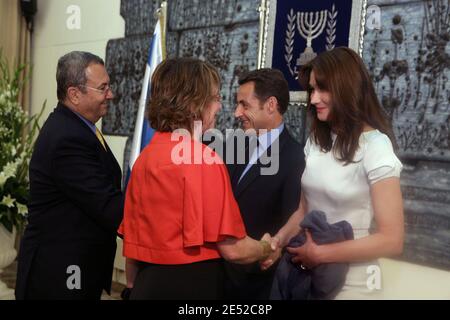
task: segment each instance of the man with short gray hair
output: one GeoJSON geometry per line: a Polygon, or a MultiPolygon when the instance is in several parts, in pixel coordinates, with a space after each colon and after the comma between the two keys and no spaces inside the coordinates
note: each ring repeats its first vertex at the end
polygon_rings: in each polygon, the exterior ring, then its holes
{"type": "Polygon", "coordinates": [[[108,103],[113,97],[109,78],[102,59],[92,53],[75,51],[67,54],[59,59],[56,73],[58,104],[44,124],[36,141],[30,165],[30,192],[28,224],[25,230],[19,253],[16,292],[16,299],[100,299],[103,289],[109,292],[111,285],[112,273],[116,247],[116,231],[122,219],[123,213],[123,195],[121,191],[121,170],[114,156],[95,123],[108,112],[108,103]]]}

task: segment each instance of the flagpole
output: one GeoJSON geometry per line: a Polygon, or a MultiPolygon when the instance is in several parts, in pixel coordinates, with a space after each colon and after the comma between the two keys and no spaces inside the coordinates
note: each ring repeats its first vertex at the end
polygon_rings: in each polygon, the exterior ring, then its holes
{"type": "Polygon", "coordinates": [[[267,21],[268,7],[267,0],[261,0],[260,6],[258,7],[260,23],[259,29],[258,48],[258,59],[257,64],[258,68],[263,68],[265,63],[265,41],[267,36],[267,32],[266,27],[267,21]]]}
{"type": "Polygon", "coordinates": [[[135,125],[133,138],[129,161],[129,170],[131,171],[132,168],[141,151],[143,135],[142,130],[145,124],[145,115],[147,100],[147,96],[149,89],[152,73],[157,64],[162,60],[158,60],[158,56],[163,59],[165,59],[165,36],[166,24],[167,4],[166,0],[161,4],[161,8],[157,10],[158,18],[152,38],[150,48],[149,47],[148,59],[143,80],[137,115],[135,125]]]}
{"type": "Polygon", "coordinates": [[[167,58],[166,57],[166,40],[167,20],[167,1],[163,1],[159,10],[158,9],[158,13],[161,29],[162,47],[162,51],[163,59],[167,58]]]}

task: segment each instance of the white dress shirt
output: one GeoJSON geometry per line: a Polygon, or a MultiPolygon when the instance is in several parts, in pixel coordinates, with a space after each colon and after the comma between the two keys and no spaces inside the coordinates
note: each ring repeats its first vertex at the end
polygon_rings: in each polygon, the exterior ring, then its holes
{"type": "Polygon", "coordinates": [[[240,177],[238,183],[241,181],[244,176],[257,161],[261,156],[272,144],[279,136],[284,129],[284,123],[282,122],[278,127],[258,136],[258,140],[259,144],[257,146],[254,150],[250,158],[249,162],[240,177]]]}

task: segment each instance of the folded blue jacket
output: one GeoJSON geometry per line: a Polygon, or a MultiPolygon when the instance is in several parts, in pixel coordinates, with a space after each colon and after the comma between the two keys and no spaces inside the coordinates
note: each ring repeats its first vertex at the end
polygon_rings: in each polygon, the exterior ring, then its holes
{"type": "MultiPolygon", "coordinates": [[[[348,263],[332,263],[322,264],[310,269],[303,269],[290,260],[294,257],[286,251],[281,258],[275,274],[274,281],[272,287],[270,299],[275,300],[295,300],[332,299],[337,295],[344,285],[349,266],[348,263]]],[[[308,213],[300,224],[301,230],[298,235],[294,236],[289,242],[288,247],[298,247],[303,245],[306,241],[305,229],[309,230],[313,239],[318,245],[339,242],[353,239],[353,230],[351,225],[346,221],[341,221],[334,224],[328,224],[325,213],[320,211],[312,211],[308,213]]]]}

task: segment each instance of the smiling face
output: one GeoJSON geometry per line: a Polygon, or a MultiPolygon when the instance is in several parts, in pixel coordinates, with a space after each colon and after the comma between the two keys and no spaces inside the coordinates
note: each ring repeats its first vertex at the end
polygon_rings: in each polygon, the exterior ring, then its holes
{"type": "Polygon", "coordinates": [[[312,105],[316,108],[317,118],[321,121],[327,121],[331,110],[331,96],[330,92],[319,88],[317,84],[314,72],[315,71],[311,71],[309,80],[310,94],[310,101],[312,105]]]}
{"type": "Polygon", "coordinates": [[[104,66],[100,64],[91,64],[86,69],[86,76],[87,80],[85,85],[83,88],[85,92],[80,92],[78,103],[76,111],[85,118],[93,123],[95,123],[108,112],[108,101],[114,98],[112,91],[109,88],[110,79],[104,66]]]}
{"type": "Polygon", "coordinates": [[[243,130],[246,131],[250,129],[254,129],[258,132],[259,129],[266,129],[270,120],[269,114],[267,111],[266,102],[261,102],[255,94],[254,87],[255,86],[254,82],[248,82],[241,85],[238,90],[237,95],[237,104],[234,115],[240,122],[243,130]]]}

